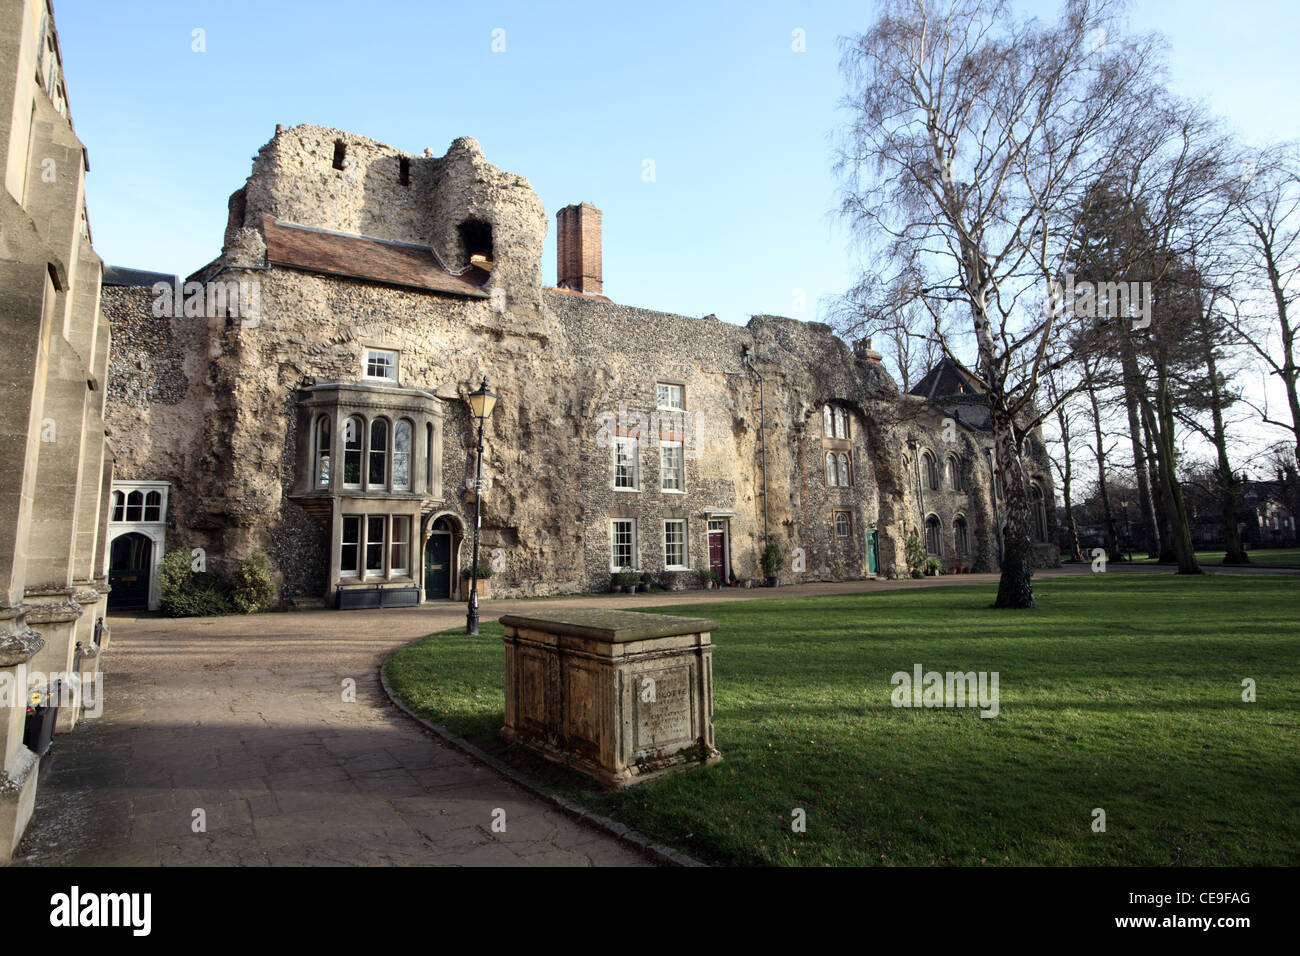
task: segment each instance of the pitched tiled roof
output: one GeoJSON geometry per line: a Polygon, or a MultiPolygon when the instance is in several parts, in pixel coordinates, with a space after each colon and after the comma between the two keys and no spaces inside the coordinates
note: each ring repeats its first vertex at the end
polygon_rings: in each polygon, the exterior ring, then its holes
{"type": "MultiPolygon", "coordinates": [[[[467,278],[450,274],[439,261],[431,247],[327,230],[288,223],[267,216],[262,219],[268,263],[323,273],[477,298],[487,298],[487,292],[467,278]]],[[[483,275],[477,269],[466,275],[483,275]]]]}

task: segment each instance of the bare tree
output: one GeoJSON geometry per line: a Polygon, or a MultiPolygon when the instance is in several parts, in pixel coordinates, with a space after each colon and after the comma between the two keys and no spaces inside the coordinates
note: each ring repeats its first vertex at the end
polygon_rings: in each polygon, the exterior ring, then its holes
{"type": "MultiPolygon", "coordinates": [[[[1066,317],[1054,310],[1037,308],[1060,270],[1073,212],[1089,183],[1103,177],[1116,153],[1107,145],[1121,141],[1153,79],[1150,64],[1155,41],[1125,39],[1118,28],[1119,0],[1068,0],[1056,25],[1014,18],[1004,0],[888,0],[872,29],[846,42],[843,64],[851,89],[847,104],[854,112],[838,167],[845,180],[842,210],[859,237],[879,252],[882,267],[896,275],[910,272],[923,278],[913,291],[932,315],[941,315],[948,303],[959,303],[968,311],[978,353],[977,371],[988,402],[996,463],[1006,500],[1004,550],[996,607],[1033,608],[1030,496],[1021,455],[1023,438],[1053,410],[1038,403],[1040,382],[1053,366],[1046,356],[1066,317]]],[[[936,334],[950,355],[951,347],[937,327],[936,334]]]]}

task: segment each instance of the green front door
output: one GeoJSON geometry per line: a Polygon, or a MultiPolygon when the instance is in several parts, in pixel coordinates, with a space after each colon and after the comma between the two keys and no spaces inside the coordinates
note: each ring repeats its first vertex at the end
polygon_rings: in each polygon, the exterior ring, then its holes
{"type": "Polygon", "coordinates": [[[867,538],[866,542],[867,548],[867,573],[874,574],[878,573],[877,529],[871,529],[866,532],[867,538]]]}
{"type": "Polygon", "coordinates": [[[435,532],[430,537],[425,548],[425,600],[446,600],[451,598],[451,533],[435,532]]]}

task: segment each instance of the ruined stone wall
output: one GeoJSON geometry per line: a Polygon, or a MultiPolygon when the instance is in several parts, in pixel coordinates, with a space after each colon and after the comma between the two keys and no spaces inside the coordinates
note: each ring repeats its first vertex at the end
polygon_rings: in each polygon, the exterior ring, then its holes
{"type": "MultiPolygon", "coordinates": [[[[481,559],[501,548],[506,568],[491,581],[495,595],[534,595],[606,588],[610,579],[610,518],[637,519],[640,569],[658,573],[664,568],[662,520],[686,518],[690,572],[674,576],[683,585],[708,566],[707,522],[710,511],[729,517],[733,575],[759,579],[764,523],[763,434],[767,444],[767,527],[784,552],[783,582],[863,577],[866,572],[865,532],[878,530],[881,576],[904,575],[903,541],[924,526],[907,439],[941,448],[944,420],[934,409],[903,398],[880,364],[858,359],[825,325],[759,315],[745,327],[621,306],[596,297],[542,288],[540,262],[546,215],[527,181],[490,166],[473,140],[457,139],[444,158],[414,157],[341,131],[295,126],[261,149],[233,215],[222,257],[200,275],[259,284],[257,317],[155,318],[148,289],[105,289],[116,346],[109,383],[109,424],[118,453],[117,477],[171,480],[168,547],[207,547],[212,567],[224,572],[253,549],[270,555],[285,600],[318,598],[328,587],[329,529],[295,502],[299,390],[321,382],[358,380],[366,347],[397,350],[400,386],[426,390],[445,400],[442,495],[424,514],[452,514],[462,529],[473,527],[475,431],[463,397],[485,377],[500,397],[486,431],[481,559]],[[259,227],[262,214],[327,229],[434,245],[454,270],[465,265],[459,227],[469,221],[491,226],[494,268],[485,283],[490,299],[472,299],[267,265],[259,227]],[[849,410],[853,470],[852,487],[829,486],[825,476],[822,407],[829,402],[849,410]],[[628,426],[642,429],[638,492],[614,491],[612,437],[628,426]],[[669,434],[685,446],[685,492],[662,491],[660,442],[669,434]],[[657,381],[685,386],[686,421],[659,428],[657,381]],[[342,139],[352,166],[332,168],[334,142],[342,139]],[[834,514],[851,514],[850,536],[837,537],[834,514]],[[409,157],[409,185],[400,184],[398,160],[409,157]]],[[[965,494],[937,503],[950,538],[953,513],[965,513],[981,564],[996,563],[986,477],[976,437],[959,425],[956,434],[970,468],[965,494]]],[[[468,535],[461,544],[461,565],[470,560],[468,535]]]]}

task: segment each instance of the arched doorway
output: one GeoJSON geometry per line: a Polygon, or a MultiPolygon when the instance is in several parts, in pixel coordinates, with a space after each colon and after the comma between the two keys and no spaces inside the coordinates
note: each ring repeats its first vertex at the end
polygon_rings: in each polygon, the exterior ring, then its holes
{"type": "Polygon", "coordinates": [[[119,536],[113,540],[110,550],[109,579],[110,591],[108,605],[110,610],[144,609],[148,607],[152,572],[153,543],[150,538],[138,532],[130,532],[119,536]]]}
{"type": "Polygon", "coordinates": [[[441,600],[450,600],[453,593],[453,579],[454,525],[449,517],[443,516],[434,523],[425,546],[424,559],[424,584],[426,601],[441,600]]]}

